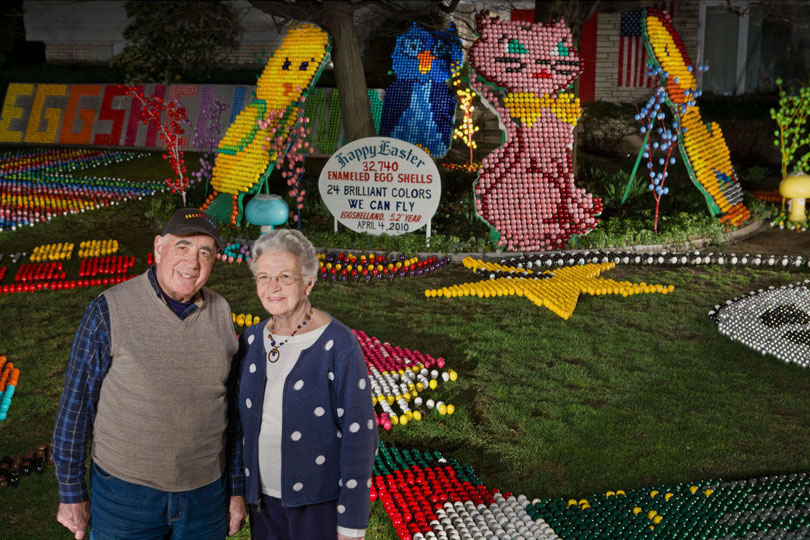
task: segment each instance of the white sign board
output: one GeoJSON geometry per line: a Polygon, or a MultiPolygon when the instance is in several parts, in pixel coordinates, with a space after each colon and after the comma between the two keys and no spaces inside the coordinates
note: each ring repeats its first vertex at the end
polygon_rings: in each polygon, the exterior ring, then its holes
{"type": "Polygon", "coordinates": [[[441,182],[438,169],[428,154],[416,146],[397,139],[385,137],[370,137],[348,143],[332,155],[322,170],[319,180],[320,195],[336,220],[352,230],[377,235],[383,234],[396,235],[415,231],[426,225],[430,236],[429,222],[437,210],[441,194],[441,182]]]}

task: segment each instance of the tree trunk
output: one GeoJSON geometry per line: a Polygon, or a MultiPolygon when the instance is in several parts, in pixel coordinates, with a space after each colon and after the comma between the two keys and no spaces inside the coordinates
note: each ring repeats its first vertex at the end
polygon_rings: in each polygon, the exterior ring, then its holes
{"type": "Polygon", "coordinates": [[[353,7],[351,1],[329,1],[323,3],[322,22],[333,38],[332,56],[346,141],[350,142],[362,138],[376,135],[371,112],[363,66],[355,33],[353,17],[353,7]]]}

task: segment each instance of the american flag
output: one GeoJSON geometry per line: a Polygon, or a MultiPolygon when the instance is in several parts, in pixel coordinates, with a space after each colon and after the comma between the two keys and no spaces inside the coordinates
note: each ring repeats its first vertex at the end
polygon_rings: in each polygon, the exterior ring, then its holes
{"type": "MultiPolygon", "coordinates": [[[[617,86],[621,87],[640,88],[645,87],[649,88],[653,86],[653,78],[647,76],[647,56],[642,35],[642,9],[621,12],[618,74],[618,81],[617,86]]],[[[672,18],[674,4],[674,0],[658,3],[655,7],[666,10],[672,18]]]]}

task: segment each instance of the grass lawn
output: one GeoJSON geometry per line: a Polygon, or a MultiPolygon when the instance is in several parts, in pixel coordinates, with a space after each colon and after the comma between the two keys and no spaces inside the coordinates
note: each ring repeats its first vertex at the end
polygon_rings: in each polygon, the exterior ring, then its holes
{"type": "MultiPolygon", "coordinates": [[[[711,306],[754,289],[806,279],[808,273],[716,267],[686,268],[616,267],[602,277],[675,285],[670,295],[584,296],[568,322],[522,298],[424,298],[423,290],[479,279],[457,264],[425,277],[378,284],[317,283],[312,301],[350,326],[396,345],[443,357],[460,374],[456,383],[442,383],[436,392],[423,394],[456,405],[454,416],[427,415],[426,419],[382,434],[382,441],[402,447],[438,450],[472,466],[487,486],[535,497],[579,497],[602,491],[719,477],[730,479],[810,470],[810,372],[761,355],[721,336],[706,315],[711,306]]],[[[85,306],[102,288],[0,295],[0,351],[21,369],[20,383],[7,419],[0,423],[0,455],[22,453],[50,440],[70,345],[85,306]]],[[[9,267],[3,283],[10,283],[17,269],[7,255],[46,243],[114,238],[120,241],[122,254],[137,256],[136,271],[142,271],[156,231],[145,216],[151,202],[143,200],[82,214],[57,218],[48,223],[0,235],[1,266],[9,267]]],[[[22,477],[19,487],[0,490],[2,538],[11,540],[72,538],[54,519],[58,499],[52,467],[44,475],[22,477]]],[[[263,313],[244,265],[217,263],[208,285],[225,295],[236,313],[263,313]]],[[[379,502],[374,504],[369,540],[396,540],[379,502]]],[[[78,259],[65,263],[67,275],[77,277],[78,259]]]]}

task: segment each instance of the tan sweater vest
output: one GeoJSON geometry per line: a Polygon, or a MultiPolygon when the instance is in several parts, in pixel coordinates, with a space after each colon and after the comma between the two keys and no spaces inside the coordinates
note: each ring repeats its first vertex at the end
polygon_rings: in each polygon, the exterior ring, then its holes
{"type": "Polygon", "coordinates": [[[209,289],[204,289],[204,301],[201,307],[184,320],[180,320],[154,291],[146,273],[103,292],[108,303],[110,315],[111,366],[102,383],[93,428],[92,458],[99,466],[114,476],[129,482],[169,492],[185,491],[202,487],[220,478],[224,471],[227,421],[227,384],[232,358],[238,347],[232,324],[230,307],[225,299],[209,289]]]}

